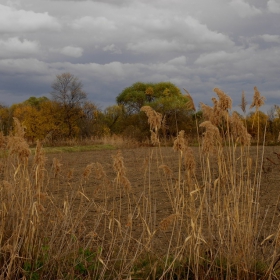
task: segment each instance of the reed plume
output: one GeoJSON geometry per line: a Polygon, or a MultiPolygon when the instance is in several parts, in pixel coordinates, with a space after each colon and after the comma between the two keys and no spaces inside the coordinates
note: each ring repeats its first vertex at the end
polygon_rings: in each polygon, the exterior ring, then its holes
{"type": "Polygon", "coordinates": [[[250,107],[250,109],[254,107],[256,107],[256,111],[257,110],[263,105],[264,105],[265,97],[261,96],[259,91],[255,85],[254,90],[254,94],[252,103],[250,107]]]}
{"type": "Polygon", "coordinates": [[[246,100],[245,93],[246,92],[242,91],[241,104],[239,105],[245,115],[246,111],[247,101],[246,100]]]}
{"type": "Polygon", "coordinates": [[[148,122],[150,125],[150,130],[155,130],[156,133],[161,127],[162,118],[162,114],[159,113],[154,110],[149,106],[142,106],[140,110],[146,113],[146,114],[148,118],[148,122]]]}
{"type": "Polygon", "coordinates": [[[88,164],[83,172],[83,174],[82,174],[84,179],[88,179],[88,178],[92,171],[94,167],[94,163],[90,163],[92,164],[88,164]]]}
{"type": "Polygon", "coordinates": [[[241,145],[250,146],[251,140],[251,135],[248,133],[246,128],[236,112],[233,112],[233,113],[230,119],[231,122],[232,134],[236,141],[240,142],[241,145]]]}
{"type": "Polygon", "coordinates": [[[196,111],[195,105],[193,99],[190,94],[186,89],[183,90],[186,92],[186,96],[188,100],[186,104],[188,110],[196,111]]]}
{"type": "Polygon", "coordinates": [[[52,167],[53,169],[55,179],[61,171],[61,168],[63,164],[56,158],[53,158],[53,163],[52,167]]]}
{"type": "Polygon", "coordinates": [[[180,151],[182,153],[185,149],[187,145],[186,139],[184,137],[185,131],[183,130],[181,130],[175,140],[173,146],[173,150],[176,151],[180,151]]]}
{"type": "Polygon", "coordinates": [[[173,172],[170,167],[164,164],[163,164],[159,166],[159,169],[162,169],[166,175],[172,176],[173,174],[173,172]]]}
{"type": "Polygon", "coordinates": [[[28,145],[24,138],[25,133],[24,129],[17,118],[13,118],[14,120],[14,136],[8,136],[7,142],[7,146],[10,155],[14,155],[18,158],[19,162],[20,163],[24,163],[26,164],[31,153],[28,145]]]}
{"type": "Polygon", "coordinates": [[[232,99],[220,89],[218,88],[214,88],[213,91],[218,95],[219,99],[219,105],[220,109],[226,111],[232,108],[232,99]]]}
{"type": "Polygon", "coordinates": [[[216,145],[217,144],[221,142],[221,140],[218,128],[209,121],[206,121],[202,123],[201,122],[200,127],[204,127],[206,130],[203,136],[204,136],[202,147],[203,152],[206,153],[213,152],[216,145]]]}
{"type": "Polygon", "coordinates": [[[184,160],[183,162],[187,171],[189,171],[191,173],[195,173],[196,166],[196,162],[195,157],[193,151],[190,147],[187,147],[184,152],[184,160]]]}
{"type": "Polygon", "coordinates": [[[161,231],[165,231],[168,230],[168,229],[177,218],[178,216],[178,214],[172,214],[162,220],[159,224],[159,228],[161,231]]]}

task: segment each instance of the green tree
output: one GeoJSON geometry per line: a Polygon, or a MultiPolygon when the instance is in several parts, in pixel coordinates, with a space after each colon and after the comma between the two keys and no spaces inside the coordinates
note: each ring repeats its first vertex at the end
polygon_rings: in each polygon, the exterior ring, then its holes
{"type": "Polygon", "coordinates": [[[23,103],[27,105],[30,105],[34,107],[39,108],[41,104],[47,101],[49,101],[49,99],[48,98],[44,96],[40,97],[38,97],[38,98],[33,96],[31,97],[25,101],[23,103]]]}
{"type": "MultiPolygon", "coordinates": [[[[117,97],[117,103],[125,108],[125,111],[128,116],[125,121],[128,122],[129,117],[139,113],[142,106],[147,105],[151,106],[154,110],[161,113],[164,117],[165,123],[165,127],[168,128],[167,133],[170,135],[176,135],[178,130],[184,129],[188,132],[196,131],[193,128],[195,125],[192,118],[193,112],[193,108],[190,108],[189,103],[190,96],[182,94],[179,88],[172,83],[168,82],[152,83],[144,83],[138,82],[123,90],[117,97]]],[[[138,127],[145,127],[139,122],[142,122],[142,118],[132,118],[140,123],[133,124],[138,127]]]]}
{"type": "Polygon", "coordinates": [[[152,83],[147,83],[137,82],[131,86],[124,89],[116,98],[118,105],[123,105],[125,109],[127,114],[131,115],[132,114],[139,113],[142,106],[150,104],[148,103],[156,102],[157,99],[169,97],[171,98],[176,97],[182,96],[181,90],[173,84],[169,82],[163,82],[154,84],[152,83]]]}

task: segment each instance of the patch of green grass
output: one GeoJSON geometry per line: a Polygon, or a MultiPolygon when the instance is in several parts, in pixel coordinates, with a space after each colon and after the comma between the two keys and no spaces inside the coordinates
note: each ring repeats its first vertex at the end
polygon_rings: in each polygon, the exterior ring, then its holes
{"type": "MultiPolygon", "coordinates": [[[[82,152],[100,150],[112,150],[116,149],[116,147],[112,145],[106,144],[99,144],[101,145],[96,145],[78,146],[72,146],[54,147],[44,147],[45,154],[46,153],[63,153],[82,152]]],[[[35,148],[31,148],[33,154],[35,152],[35,148]]]]}

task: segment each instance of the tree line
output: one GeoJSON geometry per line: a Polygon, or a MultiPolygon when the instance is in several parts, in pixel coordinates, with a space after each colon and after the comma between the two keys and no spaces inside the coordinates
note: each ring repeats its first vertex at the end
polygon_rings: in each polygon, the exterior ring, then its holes
{"type": "MultiPolygon", "coordinates": [[[[143,142],[149,138],[150,130],[145,113],[141,111],[142,107],[147,105],[162,115],[162,121],[160,135],[166,141],[176,136],[178,131],[184,130],[190,139],[196,139],[198,124],[204,120],[201,109],[196,110],[190,95],[185,89],[183,94],[180,89],[170,82],[152,83],[146,83],[138,82],[124,89],[116,98],[116,104],[102,110],[94,103],[87,99],[87,95],[80,80],[69,72],[58,75],[51,86],[50,98],[44,97],[31,97],[23,102],[9,106],[0,105],[0,129],[4,135],[9,135],[13,129],[13,118],[17,118],[25,128],[25,135],[30,142],[47,139],[52,143],[63,139],[76,138],[80,139],[92,137],[100,138],[106,136],[117,135],[143,142]]],[[[253,139],[257,137],[258,131],[266,132],[266,142],[276,143],[279,135],[280,127],[280,107],[276,105],[266,114],[260,111],[246,113],[246,107],[242,109],[245,114],[239,116],[246,124],[247,128],[253,139]],[[259,128],[255,124],[257,119],[260,124],[259,128]]]]}

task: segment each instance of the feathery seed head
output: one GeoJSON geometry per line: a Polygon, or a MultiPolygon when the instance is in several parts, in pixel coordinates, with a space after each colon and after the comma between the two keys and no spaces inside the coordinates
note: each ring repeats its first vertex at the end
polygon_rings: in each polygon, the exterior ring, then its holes
{"type": "Polygon", "coordinates": [[[56,178],[59,173],[60,173],[62,165],[61,163],[57,158],[53,158],[53,165],[54,177],[56,178]]]}
{"type": "Polygon", "coordinates": [[[184,162],[183,162],[186,168],[186,170],[191,171],[189,172],[194,173],[196,168],[196,163],[193,151],[190,147],[188,147],[185,149],[184,156],[184,162]]]}
{"type": "Polygon", "coordinates": [[[233,112],[233,113],[230,119],[231,123],[232,130],[232,134],[234,138],[238,139],[241,145],[249,146],[251,142],[251,135],[248,133],[246,128],[236,112],[233,112]]]}
{"type": "Polygon", "coordinates": [[[152,130],[151,131],[151,141],[154,146],[161,144],[160,143],[159,139],[156,133],[152,130]]]}
{"type": "Polygon", "coordinates": [[[265,97],[261,96],[259,91],[258,90],[256,86],[254,88],[254,95],[252,103],[250,107],[250,109],[254,107],[256,107],[256,111],[257,110],[263,105],[264,105],[265,97]]]}
{"type": "Polygon", "coordinates": [[[232,108],[232,99],[227,95],[220,89],[218,88],[214,88],[213,91],[218,95],[219,99],[219,105],[220,109],[224,110],[225,111],[232,108]]]}
{"type": "Polygon", "coordinates": [[[172,170],[166,165],[161,165],[160,164],[159,169],[162,169],[166,175],[172,176],[173,174],[172,170]]]}
{"type": "Polygon", "coordinates": [[[160,129],[162,120],[162,114],[159,113],[155,111],[149,106],[144,106],[139,110],[145,112],[148,118],[148,122],[150,125],[150,130],[154,129],[156,132],[160,129]]]}
{"type": "Polygon", "coordinates": [[[189,93],[186,89],[183,90],[186,92],[186,96],[188,100],[186,104],[188,109],[191,110],[196,111],[195,105],[193,99],[189,93]]]}
{"type": "Polygon", "coordinates": [[[185,131],[183,130],[181,130],[176,138],[174,142],[173,149],[175,151],[180,151],[182,153],[185,149],[187,145],[186,141],[184,137],[185,131]]]}
{"type": "Polygon", "coordinates": [[[82,174],[84,179],[88,179],[89,175],[90,175],[92,170],[94,166],[94,163],[90,163],[92,164],[88,164],[83,172],[83,174],[82,174]]]}
{"type": "Polygon", "coordinates": [[[242,93],[241,104],[239,105],[243,112],[244,114],[246,111],[247,101],[246,100],[245,93],[243,90],[242,93]]]}
{"type": "Polygon", "coordinates": [[[178,214],[172,214],[162,220],[159,225],[159,229],[163,231],[166,231],[177,218],[178,216],[178,214]]]}
{"type": "Polygon", "coordinates": [[[208,153],[213,151],[216,144],[220,142],[220,136],[218,128],[209,121],[206,121],[200,124],[200,127],[204,127],[206,130],[204,134],[204,136],[202,148],[203,152],[208,153]]]}
{"type": "Polygon", "coordinates": [[[213,108],[201,102],[200,101],[200,105],[204,118],[205,118],[209,120],[213,118],[214,114],[213,108]]]}
{"type": "Polygon", "coordinates": [[[31,153],[28,145],[24,138],[24,133],[25,135],[24,129],[17,118],[13,118],[14,120],[15,127],[14,128],[14,136],[9,136],[7,140],[7,146],[10,155],[15,155],[18,157],[19,161],[26,164],[28,161],[29,156],[31,153]]]}
{"type": "Polygon", "coordinates": [[[126,171],[123,160],[123,157],[120,150],[119,149],[117,153],[114,157],[113,155],[114,162],[113,163],[113,167],[116,173],[121,176],[125,176],[126,175],[126,171]]]}

